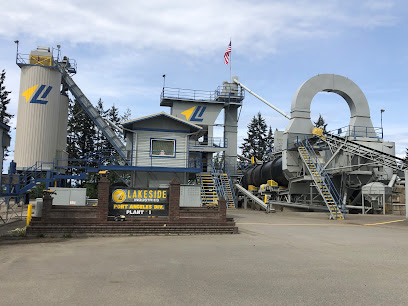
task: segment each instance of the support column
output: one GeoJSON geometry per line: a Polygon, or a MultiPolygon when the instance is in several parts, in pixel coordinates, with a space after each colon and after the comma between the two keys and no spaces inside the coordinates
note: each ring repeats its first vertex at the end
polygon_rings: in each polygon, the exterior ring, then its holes
{"type": "Polygon", "coordinates": [[[50,214],[50,212],[52,208],[53,199],[51,195],[47,192],[44,192],[43,198],[43,202],[41,216],[41,222],[47,222],[47,220],[50,214]]]}
{"type": "Polygon", "coordinates": [[[224,108],[224,138],[228,141],[228,146],[225,150],[225,166],[228,170],[230,175],[236,175],[237,169],[237,143],[238,115],[238,109],[241,105],[229,105],[224,108]]]}
{"type": "Polygon", "coordinates": [[[97,219],[101,222],[105,222],[107,221],[108,213],[109,209],[110,185],[109,181],[106,175],[100,175],[100,178],[98,184],[98,204],[97,219]]]}
{"type": "Polygon", "coordinates": [[[169,198],[169,221],[178,221],[180,217],[180,205],[179,207],[180,199],[180,182],[176,176],[170,183],[169,198]]]}
{"type": "Polygon", "coordinates": [[[224,222],[226,222],[226,217],[227,211],[226,200],[224,198],[220,198],[218,202],[219,219],[219,221],[224,222]]]}

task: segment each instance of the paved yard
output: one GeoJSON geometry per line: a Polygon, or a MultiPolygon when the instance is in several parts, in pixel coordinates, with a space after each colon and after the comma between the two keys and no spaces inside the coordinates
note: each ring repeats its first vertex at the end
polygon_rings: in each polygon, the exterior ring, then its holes
{"type": "Polygon", "coordinates": [[[21,242],[0,241],[0,295],[1,305],[115,305],[296,305],[408,305],[408,221],[401,221],[401,216],[353,215],[346,221],[328,221],[326,214],[314,213],[277,213],[268,215],[262,212],[237,210],[232,213],[240,229],[240,235],[166,236],[148,236],[95,237],[72,239],[59,239],[51,242],[47,239],[21,242]]]}

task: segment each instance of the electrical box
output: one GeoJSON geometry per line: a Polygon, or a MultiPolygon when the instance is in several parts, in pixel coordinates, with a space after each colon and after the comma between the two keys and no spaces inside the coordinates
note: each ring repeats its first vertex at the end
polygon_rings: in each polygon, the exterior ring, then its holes
{"type": "Polygon", "coordinates": [[[202,206],[201,199],[201,186],[197,185],[181,185],[180,188],[180,207],[200,207],[202,206]]]}
{"type": "Polygon", "coordinates": [[[51,187],[53,188],[49,188],[57,193],[52,195],[53,199],[53,205],[62,205],[81,206],[85,206],[86,204],[86,188],[67,188],[51,187]]]}

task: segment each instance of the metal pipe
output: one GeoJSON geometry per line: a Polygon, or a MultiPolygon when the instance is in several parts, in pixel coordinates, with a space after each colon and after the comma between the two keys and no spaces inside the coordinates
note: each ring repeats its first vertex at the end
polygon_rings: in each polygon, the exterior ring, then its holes
{"type": "Polygon", "coordinates": [[[291,117],[271,104],[267,101],[255,93],[251,90],[236,79],[234,77],[233,82],[237,84],[246,90],[251,94],[260,100],[273,109],[285,117],[290,120],[291,118],[291,117]]]}
{"type": "Polygon", "coordinates": [[[391,179],[388,184],[388,187],[393,187],[395,182],[397,178],[397,174],[394,173],[391,179]]]}

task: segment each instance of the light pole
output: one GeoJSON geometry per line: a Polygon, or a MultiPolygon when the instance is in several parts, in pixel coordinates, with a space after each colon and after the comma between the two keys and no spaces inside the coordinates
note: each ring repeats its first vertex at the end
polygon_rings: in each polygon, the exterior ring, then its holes
{"type": "Polygon", "coordinates": [[[383,109],[380,110],[381,114],[381,125],[382,139],[383,137],[383,131],[382,116],[383,112],[385,112],[385,110],[383,109]]]}
{"type": "Polygon", "coordinates": [[[14,43],[15,43],[17,47],[16,60],[16,64],[18,61],[18,54],[19,40],[15,40],[14,43]]]}
{"type": "Polygon", "coordinates": [[[165,79],[166,75],[164,73],[162,77],[163,77],[163,90],[162,94],[163,92],[163,96],[164,98],[164,93],[165,83],[165,79]]]}

